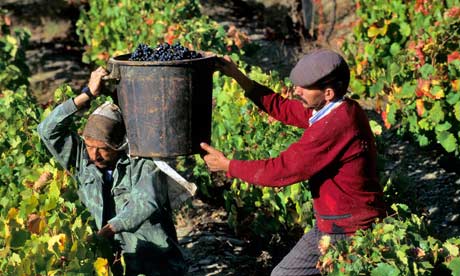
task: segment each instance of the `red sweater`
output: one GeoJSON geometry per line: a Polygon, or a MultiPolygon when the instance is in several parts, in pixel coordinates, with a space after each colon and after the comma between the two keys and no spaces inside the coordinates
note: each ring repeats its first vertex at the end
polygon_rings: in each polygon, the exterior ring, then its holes
{"type": "Polygon", "coordinates": [[[379,184],[376,169],[376,150],[375,143],[366,114],[356,101],[347,99],[330,113],[309,127],[308,120],[312,114],[312,110],[304,108],[300,101],[285,99],[268,88],[256,83],[256,88],[247,95],[258,106],[276,119],[286,124],[304,128],[305,131],[299,141],[292,144],[277,157],[264,160],[245,161],[241,160],[231,160],[228,175],[261,186],[281,187],[308,179],[314,202],[314,209],[319,230],[326,233],[353,233],[357,230],[370,227],[377,217],[383,217],[385,213],[384,205],[382,199],[382,189],[379,184]]]}

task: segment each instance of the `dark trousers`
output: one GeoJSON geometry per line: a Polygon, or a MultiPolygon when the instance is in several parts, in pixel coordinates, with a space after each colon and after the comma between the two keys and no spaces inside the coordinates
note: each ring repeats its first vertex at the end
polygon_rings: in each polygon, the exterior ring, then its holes
{"type": "MultiPolygon", "coordinates": [[[[292,276],[315,275],[320,275],[320,271],[316,267],[318,261],[320,256],[320,252],[318,246],[321,237],[326,234],[318,230],[316,224],[310,231],[303,235],[301,239],[297,243],[291,250],[273,270],[270,276],[292,276]]],[[[328,234],[331,238],[331,243],[348,238],[346,234],[328,234]]]]}

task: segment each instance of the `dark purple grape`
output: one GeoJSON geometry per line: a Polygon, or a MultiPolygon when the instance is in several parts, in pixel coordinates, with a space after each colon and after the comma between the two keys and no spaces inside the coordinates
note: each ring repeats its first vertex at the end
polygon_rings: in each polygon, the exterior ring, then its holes
{"type": "Polygon", "coordinates": [[[200,58],[203,56],[195,51],[192,51],[182,45],[178,42],[171,45],[166,42],[162,44],[158,44],[155,48],[152,48],[147,45],[142,43],[137,46],[135,50],[131,55],[129,59],[131,61],[163,61],[180,60],[200,58]]]}

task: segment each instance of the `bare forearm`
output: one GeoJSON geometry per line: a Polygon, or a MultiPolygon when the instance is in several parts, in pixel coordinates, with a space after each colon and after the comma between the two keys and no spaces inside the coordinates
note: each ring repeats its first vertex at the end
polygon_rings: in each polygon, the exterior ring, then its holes
{"type": "Polygon", "coordinates": [[[254,85],[252,80],[247,77],[244,73],[240,71],[236,64],[233,62],[229,56],[225,56],[225,57],[219,59],[217,63],[216,64],[217,68],[225,75],[226,75],[232,78],[237,81],[237,83],[246,91],[251,91],[254,85]]]}
{"type": "Polygon", "coordinates": [[[252,90],[254,86],[254,85],[253,81],[240,71],[238,70],[239,71],[235,72],[233,76],[232,76],[243,89],[243,90],[248,91],[252,90]]]}
{"type": "Polygon", "coordinates": [[[81,94],[80,94],[74,98],[73,99],[74,102],[77,108],[80,109],[84,106],[85,106],[88,101],[90,101],[90,100],[89,96],[83,93],[81,94]]]}

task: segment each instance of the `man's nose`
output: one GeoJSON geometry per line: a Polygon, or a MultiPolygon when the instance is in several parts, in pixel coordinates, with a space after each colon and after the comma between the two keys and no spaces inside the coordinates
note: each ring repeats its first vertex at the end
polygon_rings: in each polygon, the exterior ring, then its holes
{"type": "Polygon", "coordinates": [[[296,86],[294,89],[294,95],[300,95],[300,87],[296,86]]]}
{"type": "Polygon", "coordinates": [[[94,156],[95,154],[96,149],[94,148],[89,148],[87,147],[88,154],[91,156],[94,156]]]}
{"type": "Polygon", "coordinates": [[[101,154],[99,154],[99,150],[96,148],[88,148],[90,149],[86,149],[88,150],[88,154],[91,156],[89,157],[96,158],[101,154]]]}

